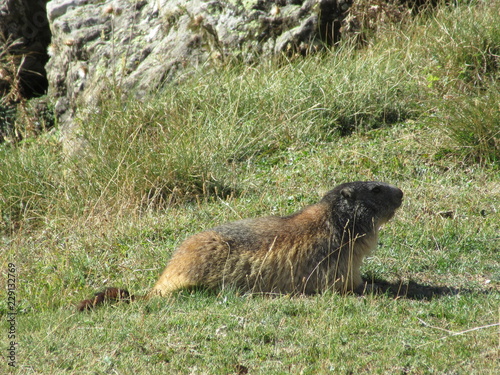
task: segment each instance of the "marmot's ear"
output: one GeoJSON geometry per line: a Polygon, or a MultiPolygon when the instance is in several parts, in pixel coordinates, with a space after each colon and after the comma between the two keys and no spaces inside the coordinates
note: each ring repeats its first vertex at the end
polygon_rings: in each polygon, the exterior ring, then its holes
{"type": "Polygon", "coordinates": [[[354,199],[355,197],[355,190],[351,187],[346,187],[342,189],[341,192],[340,192],[343,197],[347,199],[354,199]]]}

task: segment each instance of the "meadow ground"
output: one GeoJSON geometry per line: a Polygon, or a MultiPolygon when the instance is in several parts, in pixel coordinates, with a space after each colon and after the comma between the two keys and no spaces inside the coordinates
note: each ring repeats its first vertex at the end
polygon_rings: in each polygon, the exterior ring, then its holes
{"type": "Polygon", "coordinates": [[[1,277],[0,318],[1,356],[0,371],[21,374],[221,374],[324,374],[394,373],[415,374],[493,374],[500,367],[500,177],[499,108],[500,1],[478,2],[468,5],[444,7],[405,26],[384,28],[365,48],[357,49],[347,44],[323,55],[249,67],[236,63],[192,73],[181,84],[166,88],[144,103],[124,98],[117,88],[103,97],[98,107],[82,115],[78,146],[69,151],[61,142],[57,130],[20,143],[0,145],[1,277]],[[319,200],[322,194],[339,183],[355,180],[380,180],[395,184],[405,192],[404,204],[393,219],[382,228],[377,250],[363,263],[364,280],[382,285],[382,293],[359,296],[330,293],[302,297],[246,295],[232,289],[184,291],[169,298],[108,306],[89,313],[77,313],[73,305],[104,287],[119,286],[141,295],[151,287],[177,245],[187,236],[230,220],[267,215],[286,215],[319,200]]]}

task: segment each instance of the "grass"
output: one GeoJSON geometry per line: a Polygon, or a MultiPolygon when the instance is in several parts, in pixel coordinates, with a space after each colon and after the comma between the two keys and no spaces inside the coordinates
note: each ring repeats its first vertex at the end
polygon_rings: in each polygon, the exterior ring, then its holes
{"type": "Polygon", "coordinates": [[[500,153],[500,109],[499,105],[500,101],[500,89],[497,84],[482,91],[478,96],[470,97],[461,95],[456,97],[452,96],[440,103],[441,113],[437,120],[440,125],[444,125],[446,135],[451,139],[452,152],[456,154],[461,154],[464,159],[472,159],[480,163],[493,163],[497,164],[500,153]]]}
{"type": "MultiPolygon", "coordinates": [[[[82,115],[79,138],[70,152],[54,132],[21,143],[0,145],[1,287],[6,291],[9,263],[15,264],[17,367],[12,373],[163,373],[339,373],[451,373],[494,374],[499,362],[500,284],[498,126],[496,81],[498,74],[499,1],[442,8],[401,28],[381,31],[373,42],[359,50],[346,45],[325,55],[248,67],[236,64],[204,68],[142,103],[125,98],[117,88],[102,98],[99,106],[82,115]],[[388,286],[387,294],[358,296],[330,294],[303,297],[243,295],[234,290],[182,292],[170,299],[109,306],[91,313],[76,314],[73,304],[107,285],[120,286],[139,294],[151,287],[177,245],[189,235],[227,221],[269,214],[285,215],[317,201],[324,192],[343,181],[360,179],[389,181],[405,191],[403,207],[382,230],[378,250],[364,262],[363,277],[388,286]],[[399,288],[402,296],[395,298],[393,291],[399,288]]],[[[2,348],[8,348],[10,323],[1,319],[2,348]]],[[[8,298],[0,295],[0,316],[10,318],[8,298]]],[[[3,350],[0,371],[11,370],[3,350]]]]}

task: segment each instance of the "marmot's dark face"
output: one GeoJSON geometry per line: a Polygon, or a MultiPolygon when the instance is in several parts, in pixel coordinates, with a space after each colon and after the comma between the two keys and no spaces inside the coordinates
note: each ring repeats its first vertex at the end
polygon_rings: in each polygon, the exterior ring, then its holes
{"type": "Polygon", "coordinates": [[[369,181],[365,182],[357,181],[355,182],[345,183],[338,186],[326,195],[323,199],[327,201],[332,206],[332,210],[344,224],[350,221],[355,227],[357,222],[366,229],[366,224],[371,223],[377,227],[385,223],[393,217],[395,212],[401,205],[403,196],[403,192],[395,186],[383,182],[369,181]]]}

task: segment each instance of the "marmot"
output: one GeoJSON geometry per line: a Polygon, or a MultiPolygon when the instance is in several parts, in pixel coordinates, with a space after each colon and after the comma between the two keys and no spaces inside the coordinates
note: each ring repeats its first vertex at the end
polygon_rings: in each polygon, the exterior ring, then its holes
{"type": "MultiPolygon", "coordinates": [[[[316,204],[311,205],[289,216],[281,217],[273,216],[242,220],[225,224],[194,235],[185,240],[175,252],[153,288],[145,297],[166,296],[176,290],[200,286],[212,289],[229,285],[248,292],[296,294],[309,294],[334,289],[340,292],[354,291],[362,286],[360,267],[363,259],[376,247],[379,227],[392,218],[402,202],[403,193],[399,188],[386,183],[369,181],[363,182],[358,181],[339,185],[329,192],[316,204]]],[[[98,294],[94,298],[80,302],[77,307],[81,312],[107,300],[134,299],[127,291],[115,288],[110,288],[98,294]]]]}

